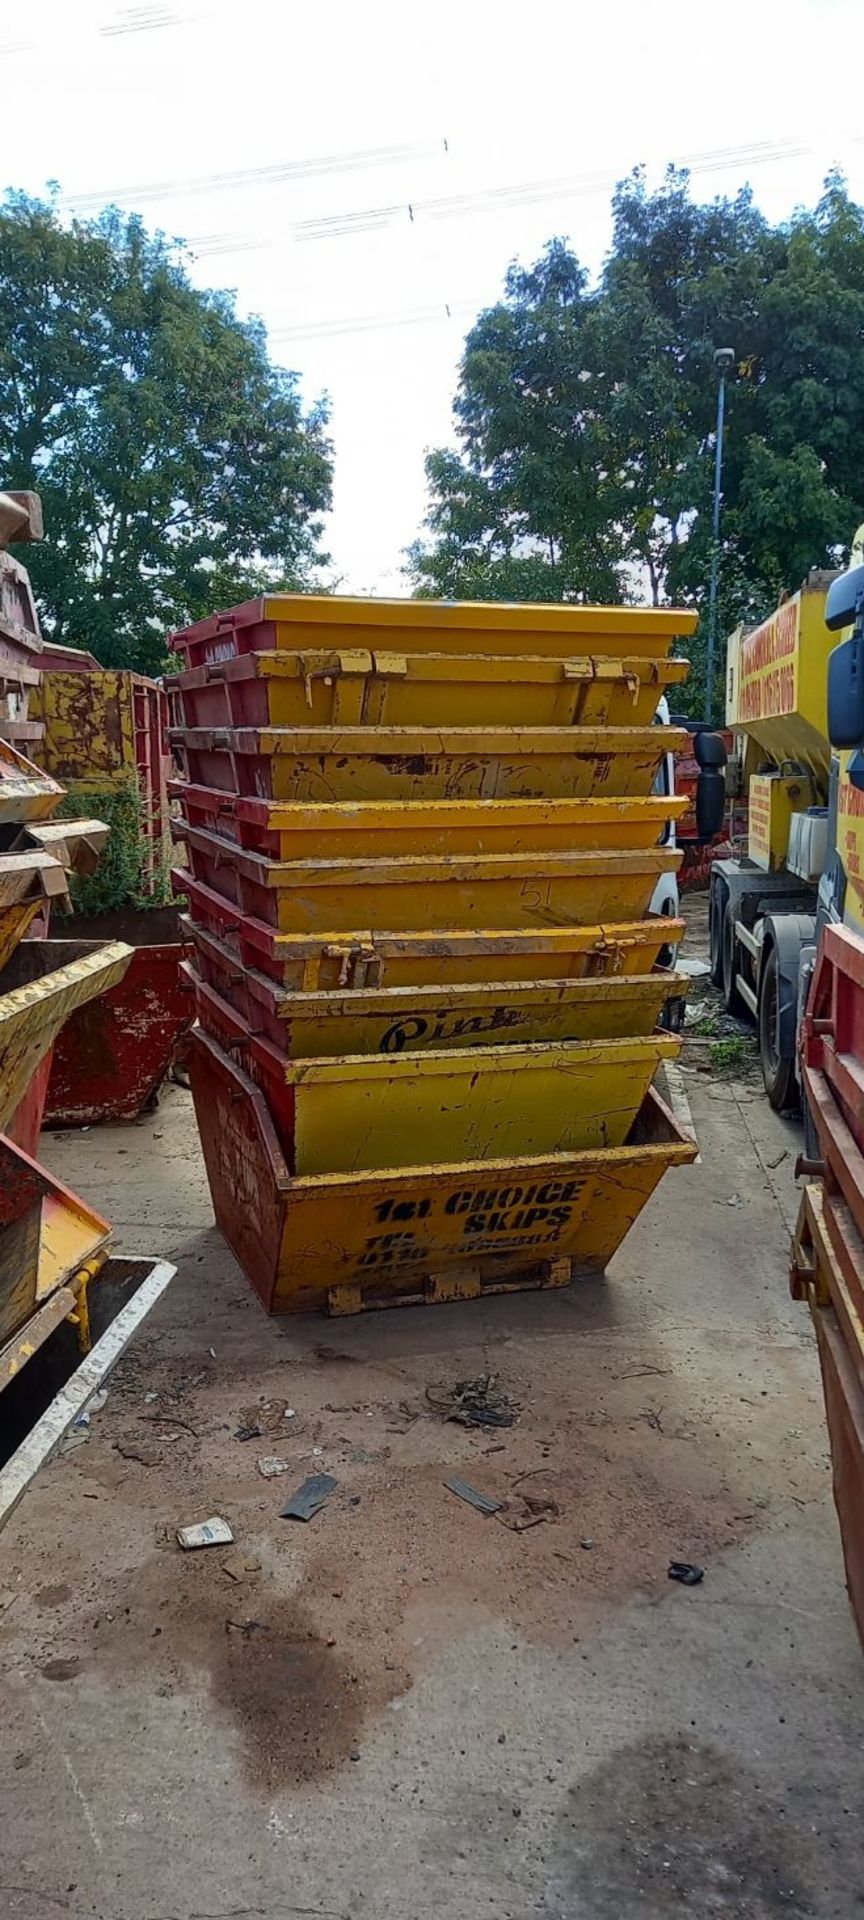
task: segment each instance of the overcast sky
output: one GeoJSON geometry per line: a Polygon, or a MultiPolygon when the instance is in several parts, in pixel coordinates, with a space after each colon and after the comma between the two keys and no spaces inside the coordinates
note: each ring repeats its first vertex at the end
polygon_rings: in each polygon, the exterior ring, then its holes
{"type": "Polygon", "coordinates": [[[462,339],[476,310],[495,298],[510,259],[532,260],[552,234],[565,234],[594,272],[610,240],[610,185],[640,161],[655,180],[669,160],[689,161],[699,198],[730,191],[750,179],[760,206],[774,219],[815,198],[828,166],[841,164],[857,197],[864,199],[864,135],[855,99],[864,35],[862,0],[727,0],[723,7],[692,0],[610,0],[602,7],[564,0],[400,0],[159,0],[119,6],[111,0],[40,0],[38,7],[6,9],[0,33],[4,183],[37,191],[56,178],[67,209],[90,213],[112,200],[190,243],[197,283],[235,288],[240,311],[264,317],[274,358],[300,372],[305,397],[330,394],[336,459],[334,508],[327,535],[341,590],[403,592],[402,551],[419,530],[424,510],[423,452],[453,436],[450,412],[462,339]]]}

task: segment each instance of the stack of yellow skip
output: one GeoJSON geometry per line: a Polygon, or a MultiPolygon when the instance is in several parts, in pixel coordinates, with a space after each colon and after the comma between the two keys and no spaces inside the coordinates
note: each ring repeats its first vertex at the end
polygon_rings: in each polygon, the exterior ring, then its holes
{"type": "Polygon", "coordinates": [[[56,820],[55,816],[65,789],[0,737],[0,1167],[0,1390],[65,1314],[77,1309],[80,1328],[86,1327],[85,1286],[106,1255],[109,1225],[57,1182],[35,1160],[54,1039],[71,1013],[117,983],[131,959],[131,948],[115,942],[69,959],[68,943],[23,936],[45,931],[51,905],[67,905],[69,873],[92,870],[109,829],[97,820],[56,820]]]}
{"type": "Polygon", "coordinates": [[[35,493],[0,491],[0,1392],[65,1317],[75,1314],[81,1348],[88,1346],[87,1286],[106,1255],[109,1224],[58,1182],[35,1160],[54,1041],[69,1014],[120,981],[133,952],[119,942],[79,951],[46,937],[51,907],[67,905],[69,873],[92,871],[109,830],[101,821],[57,819],[65,788],[16,749],[14,742],[25,742],[38,751],[45,729],[30,707],[39,701],[41,638],[35,600],[26,568],[6,550],[7,544],[42,538],[41,504],[35,493]]]}
{"type": "Polygon", "coordinates": [[[659,702],[688,672],[669,652],[694,618],[668,610],[355,600],[283,595],[247,604],[172,636],[184,668],[170,684],[184,865],[174,878],[189,900],[190,973],[200,1023],[193,1042],[192,1085],[217,1220],[268,1308],[351,1311],[386,1300],[461,1298],[504,1287],[563,1283],[575,1268],[604,1266],[667,1165],[694,1157],[650,1083],[679,1043],[656,1027],[665,1000],[682,985],[655,963],[681,937],[681,922],[647,915],[658,879],[679,864],[667,830],[684,804],[655,791],[660,764],[685,736],[655,723],[659,702]]]}

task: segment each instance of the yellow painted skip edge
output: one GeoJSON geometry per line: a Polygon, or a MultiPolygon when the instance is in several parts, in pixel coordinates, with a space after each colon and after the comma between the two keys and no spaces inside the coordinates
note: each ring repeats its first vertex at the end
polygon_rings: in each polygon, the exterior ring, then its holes
{"type": "MultiPolygon", "coordinates": [[[[254,818],[259,809],[266,809],[267,828],[274,831],[307,830],[334,832],[356,825],[366,830],[398,828],[449,828],[528,827],[537,824],[563,828],[656,820],[659,829],[668,818],[678,820],[691,803],[687,795],[627,796],[605,799],[556,798],[452,799],[312,802],[268,800],[242,796],[235,797],[215,788],[226,813],[236,812],[237,818],[254,818]]],[[[185,783],[176,783],[181,795],[185,783]]]]}
{"type": "Polygon", "coordinates": [[[695,632],[699,615],[691,609],[575,605],[555,603],[484,602],[287,594],[264,596],[263,620],[278,622],[296,621],[324,625],[352,624],[373,626],[473,628],[479,631],[509,630],[572,633],[655,634],[683,638],[695,632]]]}
{"type": "Polygon", "coordinates": [[[117,984],[124,976],[135,950],[121,941],[105,946],[41,977],[0,995],[0,1043],[5,1030],[13,1028],[28,1009],[44,1003],[49,1019],[55,1004],[68,994],[73,1006],[79,1004],[82,998],[91,997],[117,984]],[[92,987],[92,995],[86,995],[86,987],[92,987]]]}
{"type": "Polygon", "coordinates": [[[562,1072],[603,1065],[605,1061],[641,1064],[653,1059],[658,1063],[677,1057],[682,1042],[678,1036],[658,1034],[652,1036],[601,1041],[536,1042],[523,1045],[468,1048],[457,1052],[447,1049],[389,1055],[360,1054],[284,1061],[284,1077],[288,1085],[317,1084],[331,1085],[392,1079],[430,1078],[442,1072],[454,1076],[474,1072],[488,1074],[555,1067],[562,1072]]]}
{"type": "Polygon", "coordinates": [[[497,980],[429,986],[403,986],[333,990],[289,991],[255,969],[244,969],[253,984],[272,996],[279,1019],[287,1021],[320,1015],[353,1016],[399,1014],[406,1011],[422,1012],[448,1008],[461,998],[466,1005],[480,1004],[496,996],[507,1002],[514,1000],[520,1008],[555,1003],[561,1005],[601,1002],[609,999],[638,1000],[655,992],[662,998],[687,994],[690,976],[660,969],[644,974],[537,980],[497,980]]]}

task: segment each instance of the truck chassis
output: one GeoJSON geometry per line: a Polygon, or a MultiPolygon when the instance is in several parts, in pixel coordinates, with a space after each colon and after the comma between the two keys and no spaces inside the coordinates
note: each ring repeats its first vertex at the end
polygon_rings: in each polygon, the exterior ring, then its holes
{"type": "Polygon", "coordinates": [[[800,1097],[797,1060],[797,1042],[803,966],[815,939],[815,889],[786,871],[766,872],[748,859],[731,858],[713,863],[710,882],[709,909],[711,979],[720,988],[726,1010],[732,1015],[752,1018],[757,1028],[763,1078],[770,1103],[779,1112],[797,1104],[800,1097]]]}

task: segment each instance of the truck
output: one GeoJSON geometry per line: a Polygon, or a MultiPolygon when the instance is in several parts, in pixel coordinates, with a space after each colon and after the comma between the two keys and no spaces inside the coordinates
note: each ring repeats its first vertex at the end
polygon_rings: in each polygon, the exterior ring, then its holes
{"type": "Polygon", "coordinates": [[[859,1632],[864,1640],[864,563],[863,526],[852,543],[852,563],[847,573],[814,573],[759,626],[732,635],[727,658],[727,722],[733,729],[749,802],[748,855],[715,863],[710,888],[711,969],[728,1011],[756,1019],[765,1090],[777,1111],[801,1103],[805,1146],[795,1170],[805,1180],[791,1252],[790,1287],[794,1298],[807,1302],[815,1326],[849,1596],[859,1632]]]}
{"type": "Polygon", "coordinates": [[[816,571],[755,628],[737,628],[727,645],[726,725],[735,738],[739,784],[748,795],[747,855],[717,860],[711,868],[709,902],[711,976],[729,1013],[755,1021],[765,1090],[773,1107],[782,1112],[800,1101],[797,1041],[815,938],[819,892],[829,879],[831,754],[827,717],[828,659],[835,640],[825,624],[826,601],[835,573],[816,571]]]}

